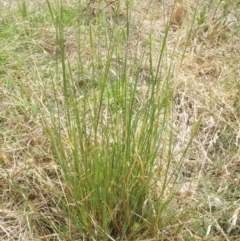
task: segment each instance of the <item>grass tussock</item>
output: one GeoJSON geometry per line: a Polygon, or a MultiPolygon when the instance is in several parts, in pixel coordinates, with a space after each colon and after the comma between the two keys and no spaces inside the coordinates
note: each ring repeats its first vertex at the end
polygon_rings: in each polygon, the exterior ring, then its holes
{"type": "Polygon", "coordinates": [[[239,172],[240,154],[239,150],[240,118],[239,94],[240,88],[238,59],[240,22],[239,4],[235,1],[138,1],[131,0],[127,1],[19,1],[3,0],[0,4],[0,142],[0,237],[4,240],[178,240],[240,240],[239,203],[239,172]]]}

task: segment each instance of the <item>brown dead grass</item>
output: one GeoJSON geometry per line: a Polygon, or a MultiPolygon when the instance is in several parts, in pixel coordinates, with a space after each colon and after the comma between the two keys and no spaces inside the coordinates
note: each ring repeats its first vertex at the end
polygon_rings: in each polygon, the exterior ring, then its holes
{"type": "MultiPolygon", "coordinates": [[[[156,63],[164,34],[166,21],[170,20],[170,26],[166,57],[169,58],[176,45],[175,54],[172,58],[176,66],[176,70],[173,75],[172,82],[175,87],[175,96],[172,121],[171,125],[175,127],[177,132],[175,143],[176,161],[180,151],[185,147],[191,134],[194,123],[202,116],[202,123],[199,131],[189,152],[184,161],[182,174],[179,178],[180,185],[174,204],[175,210],[186,210],[185,217],[179,215],[175,223],[163,232],[163,240],[236,240],[240,239],[239,206],[239,175],[240,159],[239,140],[240,136],[239,77],[239,34],[236,34],[237,18],[233,3],[226,22],[215,20],[224,13],[220,7],[207,14],[205,24],[193,28],[186,51],[185,45],[190,27],[190,22],[195,7],[193,1],[179,1],[175,4],[171,1],[136,1],[131,13],[131,46],[129,67],[140,60],[141,51],[149,42],[149,34],[152,33],[154,43],[153,58],[156,63]],[[172,235],[179,225],[184,225],[178,237],[172,235]]],[[[65,225],[68,233],[74,232],[74,228],[64,216],[58,207],[56,197],[65,198],[66,193],[71,193],[70,189],[63,184],[61,171],[54,162],[49,140],[41,125],[41,121],[38,117],[34,118],[28,106],[20,100],[21,94],[17,89],[10,93],[6,85],[0,83],[1,118],[0,123],[4,128],[0,136],[1,145],[0,150],[0,197],[1,201],[0,218],[0,237],[4,240],[58,240],[58,235],[50,226],[65,225]]],[[[38,70],[46,73],[48,68],[45,57],[55,58],[57,53],[57,45],[55,41],[55,33],[54,28],[43,26],[33,38],[35,46],[40,49],[30,57],[36,59],[34,64],[38,70]]],[[[24,86],[25,92],[28,87],[29,98],[27,105],[33,100],[44,101],[38,85],[33,81],[36,76],[36,72],[28,73],[25,66],[18,67],[13,63],[5,66],[9,78],[28,80],[31,84],[24,86]]],[[[66,49],[69,59],[73,64],[77,61],[78,51],[76,31],[70,26],[66,31],[66,49]]],[[[142,71],[142,84],[139,88],[143,95],[149,73],[149,53],[144,60],[142,71]]],[[[89,43],[89,36],[82,36],[82,41],[86,43],[81,55],[85,62],[87,67],[92,57],[89,43]]],[[[113,24],[115,14],[112,4],[107,6],[103,5],[103,11],[107,11],[109,22],[113,24]]],[[[91,18],[98,14],[96,6],[92,3],[85,13],[91,18]]],[[[72,237],[65,237],[65,240],[85,240],[80,236],[72,233],[72,237]]],[[[3,1],[2,3],[14,9],[14,1],[3,1]]],[[[100,46],[102,55],[106,57],[106,47],[100,46]]],[[[125,19],[123,6],[121,12],[121,25],[125,19]]],[[[170,61],[167,58],[165,72],[170,61]]],[[[51,90],[45,89],[48,93],[51,97],[51,90]]],[[[202,5],[208,2],[203,0],[202,5]]]]}

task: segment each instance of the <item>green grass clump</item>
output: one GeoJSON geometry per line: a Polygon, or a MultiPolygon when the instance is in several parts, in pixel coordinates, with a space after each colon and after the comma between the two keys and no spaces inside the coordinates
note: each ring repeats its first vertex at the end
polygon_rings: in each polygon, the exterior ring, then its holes
{"type": "MultiPolygon", "coordinates": [[[[126,15],[126,23],[123,30],[125,37],[121,38],[114,28],[108,33],[108,25],[102,21],[103,16],[99,16],[89,28],[89,43],[91,55],[90,65],[92,70],[91,77],[96,85],[90,89],[86,84],[76,90],[76,80],[73,76],[72,67],[68,60],[63,40],[68,37],[64,34],[65,19],[62,14],[66,14],[61,6],[56,10],[49,2],[49,8],[56,25],[57,40],[60,48],[58,78],[62,79],[63,100],[55,102],[56,112],[50,106],[52,125],[46,124],[53,148],[57,159],[64,173],[70,199],[62,201],[61,205],[66,206],[66,213],[79,233],[98,240],[120,240],[157,237],[170,222],[172,217],[168,216],[168,208],[173,197],[173,193],[166,194],[168,183],[177,179],[170,172],[172,149],[171,133],[167,134],[173,96],[173,90],[170,84],[170,75],[163,77],[162,72],[162,64],[168,35],[167,26],[164,38],[159,50],[158,64],[154,66],[151,62],[152,70],[148,80],[145,100],[138,103],[139,94],[137,89],[141,84],[140,73],[144,51],[141,59],[134,66],[135,72],[129,73],[132,68],[129,53],[130,37],[131,33],[129,27],[130,16],[126,15]],[[101,44],[105,45],[105,54],[99,53],[101,44]],[[162,171],[155,172],[160,161],[163,167],[162,171]],[[117,56],[117,64],[112,61],[113,55],[117,56]],[[99,35],[105,33],[105,39],[99,39],[99,35]],[[162,160],[158,159],[161,151],[163,156],[162,160]],[[170,138],[165,136],[170,134],[170,138]]],[[[79,81],[87,77],[86,66],[79,57],[77,69],[80,73],[77,77],[79,81]]],[[[179,172],[181,165],[181,161],[177,164],[175,172],[179,172]]],[[[84,50],[79,41],[79,53],[84,50]]],[[[53,89],[57,90],[53,79],[53,89]]],[[[79,28],[79,37],[83,34],[79,28]]],[[[127,3],[126,12],[130,10],[127,3]]],[[[152,54],[150,50],[150,62],[152,54]]],[[[169,69],[169,73],[173,70],[169,69]]]]}

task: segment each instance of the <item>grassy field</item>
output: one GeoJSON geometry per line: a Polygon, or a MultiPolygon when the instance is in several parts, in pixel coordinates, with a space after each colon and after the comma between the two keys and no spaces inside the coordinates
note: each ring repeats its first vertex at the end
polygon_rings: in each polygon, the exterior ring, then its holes
{"type": "Polygon", "coordinates": [[[240,2],[236,0],[165,0],[121,0],[71,0],[67,1],[53,0],[0,0],[0,234],[1,240],[42,241],[80,241],[84,240],[109,241],[128,240],[137,241],[177,241],[184,240],[235,241],[240,240],[240,41],[240,2]]]}

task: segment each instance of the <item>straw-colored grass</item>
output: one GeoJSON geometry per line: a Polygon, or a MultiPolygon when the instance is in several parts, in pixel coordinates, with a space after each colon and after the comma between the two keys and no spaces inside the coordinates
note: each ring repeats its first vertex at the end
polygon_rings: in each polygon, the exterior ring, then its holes
{"type": "Polygon", "coordinates": [[[240,6],[238,1],[227,0],[171,1],[144,0],[114,1],[58,1],[48,0],[28,1],[1,0],[0,5],[0,206],[0,240],[67,240],[71,241],[86,240],[240,240],[240,188],[240,149],[240,74],[239,70],[240,40],[240,6]]]}

